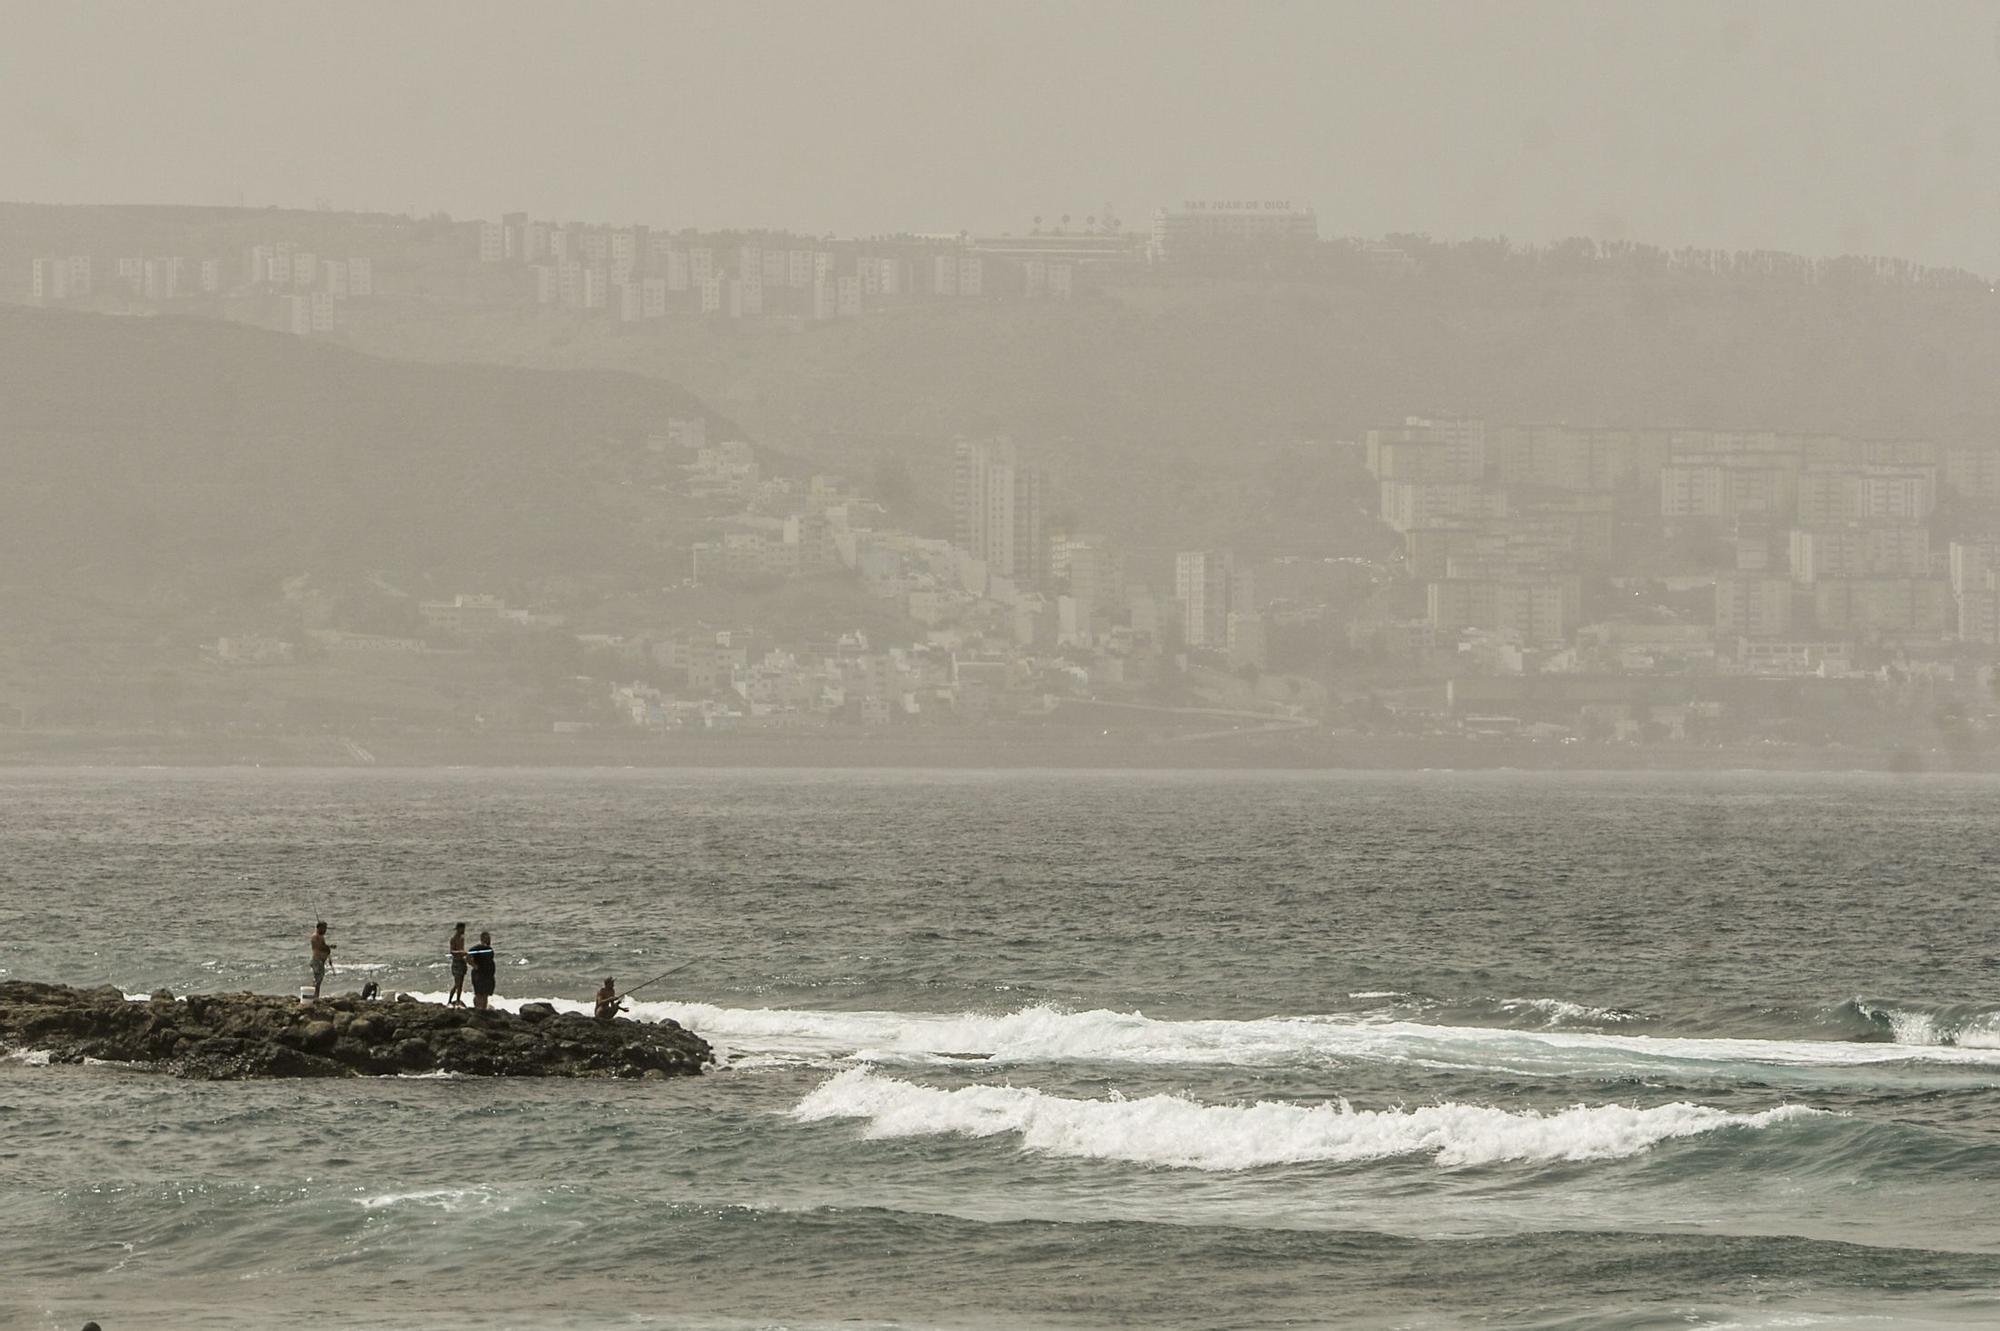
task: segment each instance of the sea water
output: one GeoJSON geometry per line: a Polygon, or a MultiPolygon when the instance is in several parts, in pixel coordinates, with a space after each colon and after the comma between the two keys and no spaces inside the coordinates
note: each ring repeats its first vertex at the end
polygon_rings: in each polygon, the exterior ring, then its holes
{"type": "Polygon", "coordinates": [[[2000,856],[1994,780],[1825,775],[99,770],[0,774],[0,976],[150,990],[295,992],[316,917],[339,947],[329,988],[444,995],[451,924],[493,931],[503,1006],[540,998],[580,1007],[608,973],[626,984],[692,962],[634,1000],[635,1016],[680,1020],[716,1045],[721,1066],[697,1079],[645,1083],[409,1078],[199,1084],[114,1066],[51,1066],[26,1049],[0,1060],[0,1327],[125,1328],[1074,1327],[1967,1327],[2000,1321],[2000,856]]]}

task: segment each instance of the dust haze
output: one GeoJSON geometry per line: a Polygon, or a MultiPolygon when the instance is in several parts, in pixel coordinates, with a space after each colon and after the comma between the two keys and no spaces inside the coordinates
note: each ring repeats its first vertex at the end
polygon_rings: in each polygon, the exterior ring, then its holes
{"type": "Polygon", "coordinates": [[[0,63],[0,459],[0,753],[7,761],[1409,767],[1455,766],[1988,768],[1995,763],[2000,649],[2000,230],[2000,15],[1988,4],[1886,5],[590,5],[10,5],[0,63]]]}

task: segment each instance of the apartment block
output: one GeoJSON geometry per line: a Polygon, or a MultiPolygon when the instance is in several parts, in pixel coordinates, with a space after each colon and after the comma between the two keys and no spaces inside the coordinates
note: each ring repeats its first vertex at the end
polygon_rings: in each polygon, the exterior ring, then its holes
{"type": "Polygon", "coordinates": [[[1791,530],[1789,538],[1790,564],[1795,581],[1809,584],[1827,580],[1865,578],[1922,578],[1930,572],[1929,531],[1926,527],[1855,523],[1836,528],[1813,530],[1791,530]]]}
{"type": "Polygon", "coordinates": [[[1964,498],[1987,503],[2000,503],[2000,446],[1982,445],[1949,445],[1942,451],[1941,478],[1944,487],[1964,498]]]}
{"type": "Polygon", "coordinates": [[[1514,635],[1526,645],[1545,646],[1564,642],[1575,624],[1579,594],[1572,580],[1493,577],[1435,579],[1426,586],[1427,618],[1438,635],[1452,635],[1470,628],[1514,635]]]}
{"type": "Polygon", "coordinates": [[[1738,636],[1748,638],[1784,638],[1792,634],[1796,618],[1794,585],[1789,578],[1764,576],[1730,575],[1718,579],[1715,588],[1715,628],[1718,636],[1738,636]]]}
{"type": "Polygon", "coordinates": [[[1955,631],[1958,638],[1966,642],[2000,647],[2000,585],[1964,589],[1956,598],[1955,631]]]}
{"type": "Polygon", "coordinates": [[[1863,638],[1910,636],[1929,638],[1941,637],[1956,628],[1956,616],[1949,584],[1940,579],[1870,578],[1815,583],[1812,589],[1814,619],[1821,633],[1850,635],[1863,638]]]}
{"type": "Polygon", "coordinates": [[[1967,542],[1952,542],[1948,549],[1949,583],[1956,595],[1970,590],[1981,590],[2000,585],[2000,537],[1967,542]]]}
{"type": "Polygon", "coordinates": [[[68,263],[64,259],[56,258],[35,259],[32,264],[31,287],[32,299],[39,304],[52,304],[69,299],[70,292],[68,263]]]}
{"type": "Polygon", "coordinates": [[[1231,551],[1183,551],[1176,555],[1175,597],[1181,612],[1181,639],[1188,648],[1228,649],[1230,616],[1254,616],[1256,610],[1253,578],[1248,568],[1239,568],[1231,551]]]}
{"type": "Polygon", "coordinates": [[[1799,474],[1795,455],[1723,454],[1677,455],[1660,469],[1661,517],[1668,519],[1724,519],[1748,516],[1779,517],[1791,514],[1799,494],[1799,474]]]}
{"type": "Polygon", "coordinates": [[[1390,480],[1381,482],[1381,515],[1384,522],[1400,534],[1415,528],[1470,520],[1506,517],[1509,512],[1509,497],[1506,491],[1489,489],[1472,483],[1420,483],[1390,480]]]}
{"type": "Polygon", "coordinates": [[[989,576],[1011,579],[1025,585],[1037,585],[1043,580],[1047,554],[1042,529],[1043,480],[1040,471],[1022,462],[1012,441],[1000,439],[988,441],[959,441],[954,448],[953,492],[954,544],[985,564],[989,576]]]}

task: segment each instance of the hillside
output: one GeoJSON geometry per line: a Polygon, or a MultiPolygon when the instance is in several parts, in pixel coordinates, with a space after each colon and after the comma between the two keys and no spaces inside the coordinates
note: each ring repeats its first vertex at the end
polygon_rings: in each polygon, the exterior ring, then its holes
{"type": "MultiPolygon", "coordinates": [[[[333,341],[395,359],[631,372],[681,386],[726,413],[762,444],[866,482],[906,475],[914,483],[907,515],[941,531],[953,436],[1011,433],[1051,471],[1057,515],[1145,552],[1201,544],[1336,554],[1379,550],[1369,479],[1330,443],[1411,413],[1469,413],[1496,419],[1811,430],[1978,441],[2000,439],[2000,298],[1971,274],[1922,270],[1892,261],[1678,251],[1571,241],[1541,248],[1390,237],[1408,268],[1376,270],[1354,243],[1330,242],[1286,271],[1246,277],[1157,268],[1085,281],[1075,302],[915,301],[828,323],[704,318],[681,310],[643,324],[522,304],[524,269],[478,263],[474,229],[451,220],[274,209],[0,206],[0,299],[23,297],[28,257],[45,253],[218,255],[235,281],[250,245],[288,240],[324,253],[373,255],[377,298],[350,306],[333,341]]],[[[215,299],[183,299],[181,312],[258,320],[270,312],[215,299]]]]}
{"type": "Polygon", "coordinates": [[[0,581],[19,584],[91,571],[98,582],[268,582],[304,571],[335,577],[364,571],[481,586],[533,577],[659,573],[666,550],[683,556],[674,495],[629,483],[649,431],[663,431],[669,416],[703,413],[699,400],[655,377],[401,363],[216,321],[106,317],[0,306],[0,419],[9,484],[0,489],[0,581]]]}
{"type": "Polygon", "coordinates": [[[164,724],[348,728],[391,718],[412,726],[541,725],[575,705],[572,680],[592,664],[579,649],[537,640],[509,653],[312,654],[308,627],[397,636],[424,633],[416,602],[474,591],[575,617],[686,577],[689,544],[712,514],[687,496],[673,459],[647,447],[670,417],[706,414],[697,398],[656,378],[398,362],[214,320],[113,317],[0,307],[0,723],[96,729],[164,724]],[[301,644],[299,658],[246,671],[214,662],[217,639],[262,634],[301,644]]]}
{"type": "Polygon", "coordinates": [[[1080,519],[1143,546],[1214,542],[1336,550],[1369,542],[1367,479],[1303,442],[1357,438],[1368,426],[1423,412],[1480,414],[1498,420],[1789,429],[1958,440],[2000,439],[2000,298],[1981,291],[1533,273],[1490,282],[1423,276],[1356,281],[1140,281],[1107,287],[1073,304],[923,304],[824,326],[673,319],[633,329],[602,321],[505,309],[379,308],[348,330],[353,343],[386,354],[668,374],[727,411],[767,443],[864,476],[885,452],[903,457],[928,493],[946,493],[946,442],[956,434],[1010,433],[1039,453],[1080,519]]]}

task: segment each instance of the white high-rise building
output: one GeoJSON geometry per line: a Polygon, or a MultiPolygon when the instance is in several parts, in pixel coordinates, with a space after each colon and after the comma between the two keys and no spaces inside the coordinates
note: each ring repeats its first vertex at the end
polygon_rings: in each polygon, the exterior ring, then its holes
{"type": "Polygon", "coordinates": [[[1228,646],[1231,615],[1250,616],[1255,614],[1254,588],[1248,570],[1238,570],[1231,551],[1183,551],[1176,555],[1176,597],[1181,610],[1183,642],[1188,646],[1222,651],[1228,646]]]}
{"type": "Polygon", "coordinates": [[[1040,471],[1021,464],[1015,444],[1005,438],[989,441],[959,441],[955,447],[953,491],[954,542],[974,558],[984,562],[990,577],[1008,579],[1023,589],[1038,585],[1044,578],[1047,551],[1042,532],[1043,481],[1040,471]]]}

